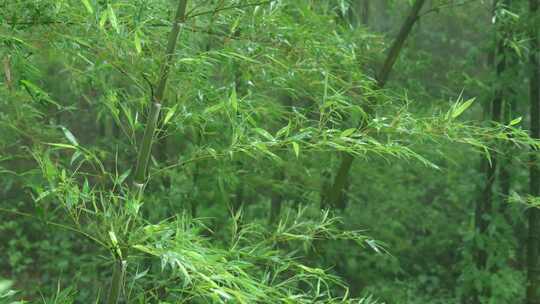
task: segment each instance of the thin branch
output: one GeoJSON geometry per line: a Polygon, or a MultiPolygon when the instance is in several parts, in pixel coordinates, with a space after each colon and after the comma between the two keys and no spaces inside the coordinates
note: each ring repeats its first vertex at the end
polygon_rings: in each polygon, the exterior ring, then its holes
{"type": "Polygon", "coordinates": [[[243,8],[255,6],[265,5],[276,1],[278,0],[269,0],[265,1],[258,2],[252,3],[250,3],[225,7],[213,9],[214,10],[209,10],[194,14],[187,17],[187,19],[192,18],[199,16],[211,14],[214,14],[218,12],[227,10],[243,8]]]}
{"type": "Polygon", "coordinates": [[[440,9],[450,7],[455,7],[464,6],[480,0],[467,0],[469,1],[465,1],[458,3],[450,2],[442,4],[438,6],[432,8],[419,15],[418,18],[420,18],[424,17],[424,16],[434,12],[438,12],[440,9]]]}

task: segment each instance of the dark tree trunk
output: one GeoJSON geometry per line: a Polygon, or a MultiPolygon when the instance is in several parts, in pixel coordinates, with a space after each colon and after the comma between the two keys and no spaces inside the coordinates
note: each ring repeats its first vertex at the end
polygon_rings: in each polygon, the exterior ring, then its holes
{"type": "MultiPolygon", "coordinates": [[[[494,194],[493,188],[497,177],[498,155],[492,154],[490,162],[485,161],[484,169],[485,173],[485,183],[480,200],[477,203],[475,211],[475,226],[479,237],[486,237],[491,218],[493,217],[494,194]]],[[[505,33],[496,33],[496,49],[494,58],[496,69],[496,82],[503,82],[502,77],[506,69],[506,60],[504,40],[502,37],[505,33]]],[[[498,122],[502,122],[502,113],[505,93],[503,87],[500,83],[494,84],[495,90],[491,106],[491,121],[498,122]]],[[[483,271],[488,270],[488,261],[489,255],[484,245],[476,245],[475,249],[474,260],[477,269],[483,271]]],[[[481,303],[481,298],[490,296],[491,290],[483,290],[481,291],[476,291],[473,298],[473,303],[481,303]]],[[[510,1],[506,0],[502,3],[508,6],[510,1]]],[[[494,7],[497,7],[499,0],[494,1],[494,7]]]]}
{"type": "MultiPolygon", "coordinates": [[[[540,75],[539,54],[540,46],[538,34],[539,16],[539,0],[529,0],[529,4],[530,14],[534,23],[531,25],[530,58],[529,56],[530,66],[530,106],[531,134],[533,138],[540,139],[540,75]]],[[[540,262],[539,256],[540,248],[540,209],[536,208],[529,208],[527,212],[529,225],[528,243],[527,250],[527,304],[540,304],[540,262]]],[[[532,151],[530,161],[530,195],[535,196],[540,196],[540,166],[537,151],[532,151]]]]}
{"type": "MultiPolygon", "coordinates": [[[[417,0],[414,4],[409,15],[402,26],[398,35],[393,42],[387,56],[382,68],[376,77],[377,83],[376,82],[377,89],[382,89],[385,85],[390,75],[390,73],[402,49],[404,44],[412,29],[414,24],[418,19],[419,13],[425,2],[425,0],[417,0]]],[[[338,201],[342,196],[342,192],[347,182],[349,172],[351,168],[354,159],[353,155],[344,152],[342,160],[334,181],[328,192],[329,194],[322,196],[329,201],[321,203],[321,206],[336,206],[338,201]]]]}
{"type": "Polygon", "coordinates": [[[369,25],[370,11],[370,1],[372,0],[363,0],[362,5],[362,7],[361,14],[362,12],[361,19],[362,24],[366,26],[369,25]]]}

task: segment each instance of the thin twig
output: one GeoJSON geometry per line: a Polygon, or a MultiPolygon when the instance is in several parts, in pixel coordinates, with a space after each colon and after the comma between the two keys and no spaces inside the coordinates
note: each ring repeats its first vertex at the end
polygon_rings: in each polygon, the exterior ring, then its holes
{"type": "Polygon", "coordinates": [[[469,1],[465,1],[458,3],[450,2],[442,4],[438,6],[432,8],[419,15],[418,18],[421,18],[430,13],[436,12],[443,8],[450,7],[456,7],[463,6],[479,0],[467,0],[469,1]]]}
{"type": "Polygon", "coordinates": [[[218,12],[233,9],[243,8],[255,6],[265,5],[276,1],[278,0],[266,0],[268,1],[263,1],[254,3],[250,3],[225,7],[213,9],[214,10],[209,10],[194,14],[187,17],[187,19],[209,14],[214,14],[218,12]]]}

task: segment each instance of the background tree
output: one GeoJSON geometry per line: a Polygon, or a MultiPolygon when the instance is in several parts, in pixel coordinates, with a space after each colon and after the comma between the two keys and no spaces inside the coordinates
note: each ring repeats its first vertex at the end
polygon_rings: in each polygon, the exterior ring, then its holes
{"type": "Polygon", "coordinates": [[[531,24],[527,5],[521,2],[498,8],[494,26],[491,1],[368,1],[335,1],[188,1],[181,26],[171,21],[185,2],[164,0],[140,1],[15,1],[0,4],[1,81],[0,86],[0,250],[7,257],[0,262],[0,275],[12,282],[0,281],[0,296],[16,300],[76,303],[115,301],[184,303],[372,303],[460,303],[471,300],[477,290],[482,303],[524,303],[527,288],[524,246],[528,224],[523,212],[535,201],[527,186],[530,153],[539,143],[519,126],[530,121],[527,112],[529,65],[531,24]],[[492,185],[493,210],[486,231],[480,235],[473,226],[479,190],[486,187],[485,172],[474,165],[486,157],[499,163],[499,182],[492,185]],[[497,75],[487,59],[494,48],[494,27],[507,60],[505,70],[497,75]],[[485,117],[485,107],[496,92],[504,92],[500,121],[485,117]],[[346,157],[360,158],[341,180],[335,172],[346,157]],[[176,27],[181,34],[177,50],[167,52],[168,38],[176,27]],[[486,271],[476,266],[475,253],[479,247],[488,253],[486,271]],[[160,99],[160,115],[151,115],[151,101],[160,99]],[[347,191],[324,191],[338,184],[347,191]],[[136,177],[145,194],[131,183],[136,177]]]}

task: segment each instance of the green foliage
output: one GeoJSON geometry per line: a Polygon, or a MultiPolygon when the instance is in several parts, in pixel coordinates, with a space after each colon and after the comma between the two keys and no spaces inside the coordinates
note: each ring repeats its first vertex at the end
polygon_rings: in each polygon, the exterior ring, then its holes
{"type": "Polygon", "coordinates": [[[522,4],[496,6],[490,31],[490,8],[482,1],[436,1],[422,12],[385,90],[378,89],[374,78],[404,16],[412,1],[340,1],[189,1],[176,52],[166,53],[178,1],[96,1],[12,1],[0,5],[0,75],[0,252],[5,253],[0,265],[0,275],[10,280],[0,282],[0,302],[97,303],[107,300],[112,277],[119,276],[121,298],[127,303],[413,303],[464,303],[476,293],[487,294],[481,303],[515,303],[524,297],[524,209],[538,207],[538,199],[525,194],[527,154],[538,150],[539,141],[531,138],[523,127],[529,120],[522,101],[528,96],[522,78],[526,66],[529,19],[522,4]],[[509,190],[500,177],[488,191],[495,196],[494,212],[480,215],[491,221],[485,234],[475,228],[475,204],[486,192],[483,171],[491,165],[510,172],[509,190]],[[339,154],[359,158],[347,180],[340,208],[321,210],[320,201],[340,162],[339,154]],[[493,36],[502,41],[509,60],[507,72],[497,76],[492,66],[483,63],[493,48],[493,36]],[[505,93],[504,120],[489,122],[490,101],[503,89],[505,93]],[[475,257],[479,248],[490,253],[485,270],[477,267],[475,257]],[[164,74],[169,76],[164,96],[155,96],[164,74]],[[161,104],[161,114],[151,111],[155,97],[161,104]],[[143,135],[154,117],[157,130],[143,135]],[[135,166],[140,155],[149,168],[135,166]]]}

